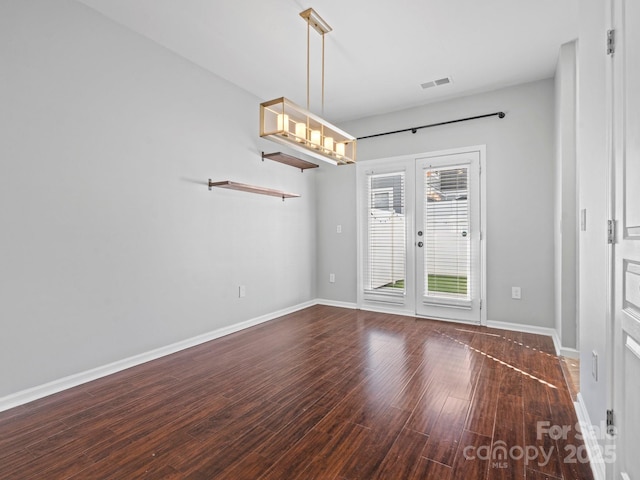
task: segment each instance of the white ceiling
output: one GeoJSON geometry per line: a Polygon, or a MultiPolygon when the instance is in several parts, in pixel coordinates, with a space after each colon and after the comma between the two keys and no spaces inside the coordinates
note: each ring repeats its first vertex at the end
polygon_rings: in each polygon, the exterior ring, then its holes
{"type": "MultiPolygon", "coordinates": [[[[312,6],[334,30],[326,36],[325,117],[334,122],[348,120],[553,76],[560,44],[577,38],[578,0],[310,0],[95,0],[78,0],[266,101],[283,95],[301,105],[306,106],[306,23],[298,13],[312,6]],[[423,90],[420,84],[447,76],[452,77],[454,84],[423,90]]],[[[311,109],[320,114],[321,36],[311,29],[311,109]]]]}

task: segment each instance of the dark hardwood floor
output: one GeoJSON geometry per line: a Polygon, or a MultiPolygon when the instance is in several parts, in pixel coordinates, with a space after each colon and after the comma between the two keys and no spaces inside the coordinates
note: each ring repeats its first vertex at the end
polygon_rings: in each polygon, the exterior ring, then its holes
{"type": "Polygon", "coordinates": [[[584,462],[584,447],[575,429],[577,419],[558,358],[549,337],[322,306],[316,306],[28,404],[0,414],[0,478],[5,479],[259,479],[420,479],[451,480],[466,479],[591,480],[590,464],[584,462]],[[568,426],[567,435],[559,435],[556,426],[568,426]]]}
{"type": "Polygon", "coordinates": [[[573,400],[576,401],[580,388],[580,361],[579,359],[564,357],[559,357],[561,365],[565,378],[567,384],[573,400]]]}

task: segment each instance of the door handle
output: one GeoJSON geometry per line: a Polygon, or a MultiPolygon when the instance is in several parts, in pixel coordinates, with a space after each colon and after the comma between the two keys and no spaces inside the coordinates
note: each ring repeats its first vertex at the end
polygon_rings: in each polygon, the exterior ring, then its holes
{"type": "Polygon", "coordinates": [[[423,248],[423,242],[421,241],[417,243],[417,246],[421,248],[422,246],[423,248]]]}

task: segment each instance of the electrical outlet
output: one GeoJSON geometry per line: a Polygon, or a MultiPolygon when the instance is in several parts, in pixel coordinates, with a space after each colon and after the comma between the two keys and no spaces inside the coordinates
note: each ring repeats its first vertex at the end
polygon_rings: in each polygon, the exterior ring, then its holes
{"type": "Polygon", "coordinates": [[[521,299],[521,287],[512,287],[512,299],[521,299]]]}
{"type": "Polygon", "coordinates": [[[246,295],[246,288],[244,285],[240,285],[242,286],[239,286],[238,291],[239,298],[244,298],[246,295]]]}
{"type": "Polygon", "coordinates": [[[329,278],[329,282],[331,283],[335,283],[335,275],[334,273],[330,273],[329,278]]]}
{"type": "Polygon", "coordinates": [[[342,232],[342,225],[337,225],[336,229],[336,233],[341,234],[342,232]]]}

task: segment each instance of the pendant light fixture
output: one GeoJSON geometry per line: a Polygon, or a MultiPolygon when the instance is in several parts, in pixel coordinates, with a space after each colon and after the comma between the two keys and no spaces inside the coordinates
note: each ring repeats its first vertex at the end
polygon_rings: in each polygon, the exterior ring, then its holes
{"type": "Polygon", "coordinates": [[[310,95],[310,68],[309,64],[310,44],[310,29],[312,28],[322,36],[322,110],[324,115],[324,35],[333,29],[311,8],[300,13],[301,17],[307,22],[307,109],[303,108],[283,97],[262,103],[260,107],[260,136],[288,146],[313,157],[337,165],[355,163],[356,149],[356,139],[323,119],[309,111],[310,95]]]}

